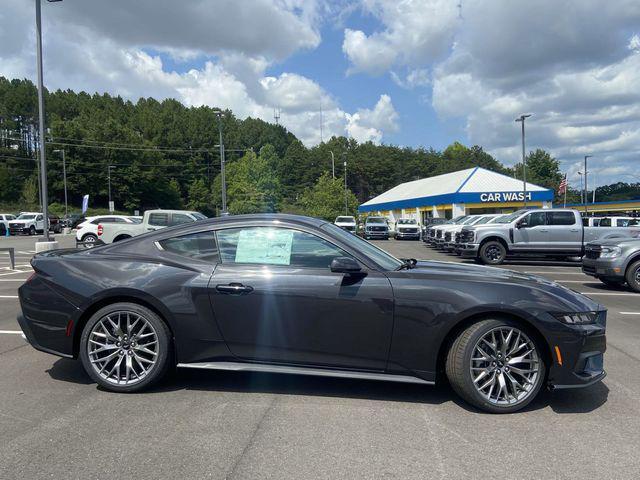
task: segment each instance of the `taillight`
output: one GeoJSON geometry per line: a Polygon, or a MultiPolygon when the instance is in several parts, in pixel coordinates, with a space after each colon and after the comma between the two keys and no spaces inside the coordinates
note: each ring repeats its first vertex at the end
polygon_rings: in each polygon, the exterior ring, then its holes
{"type": "Polygon", "coordinates": [[[97,228],[97,235],[100,236],[103,234],[103,227],[100,223],[97,228]]]}
{"type": "Polygon", "coordinates": [[[37,274],[35,271],[25,280],[25,283],[29,283],[30,282],[34,279],[37,274]]]}

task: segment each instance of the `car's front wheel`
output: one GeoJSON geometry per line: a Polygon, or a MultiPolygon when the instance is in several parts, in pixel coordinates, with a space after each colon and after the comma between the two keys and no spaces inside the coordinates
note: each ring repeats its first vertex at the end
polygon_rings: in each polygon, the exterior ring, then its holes
{"type": "Polygon", "coordinates": [[[482,263],[492,265],[498,265],[503,263],[506,257],[507,252],[505,247],[500,241],[492,240],[488,241],[481,246],[479,253],[479,258],[482,263]]]}
{"type": "Polygon", "coordinates": [[[626,281],[630,288],[636,292],[640,292],[640,261],[636,261],[630,265],[627,269],[626,274],[626,281]]]}
{"type": "Polygon", "coordinates": [[[115,303],[99,309],[89,320],[82,331],[80,343],[80,357],[83,365],[90,377],[107,390],[119,392],[134,392],[148,387],[163,377],[173,361],[171,351],[170,332],[164,321],[148,308],[132,303],[115,303]]]}
{"type": "Polygon", "coordinates": [[[509,413],[519,410],[531,402],[539,392],[543,384],[546,372],[545,362],[540,348],[535,341],[518,323],[508,320],[495,320],[481,321],[472,325],[460,333],[451,346],[446,359],[446,374],[453,389],[467,402],[483,410],[493,413],[509,413]]]}
{"type": "Polygon", "coordinates": [[[29,229],[29,236],[30,234],[32,236],[37,234],[35,226],[32,225],[29,229]]]}

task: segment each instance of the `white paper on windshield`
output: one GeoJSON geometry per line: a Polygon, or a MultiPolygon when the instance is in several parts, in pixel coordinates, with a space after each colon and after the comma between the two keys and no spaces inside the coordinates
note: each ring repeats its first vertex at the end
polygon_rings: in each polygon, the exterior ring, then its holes
{"type": "Polygon", "coordinates": [[[283,265],[290,265],[293,231],[284,229],[258,228],[260,229],[242,230],[239,234],[235,260],[236,263],[253,263],[283,265]]]}

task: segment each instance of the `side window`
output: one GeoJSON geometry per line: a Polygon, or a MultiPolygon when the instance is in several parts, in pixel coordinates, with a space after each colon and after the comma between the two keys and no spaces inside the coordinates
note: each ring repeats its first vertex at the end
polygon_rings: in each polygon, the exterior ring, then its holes
{"type": "Polygon", "coordinates": [[[611,227],[611,218],[602,218],[599,223],[598,226],[601,227],[611,227]]]}
{"type": "Polygon", "coordinates": [[[584,227],[588,227],[589,225],[589,219],[585,217],[584,218],[583,216],[582,221],[584,227]]]}
{"type": "Polygon", "coordinates": [[[124,218],[114,217],[113,219],[114,223],[123,224],[127,223],[125,219],[124,218]]]}
{"type": "Polygon", "coordinates": [[[169,214],[167,213],[153,213],[149,215],[148,225],[158,226],[162,226],[165,227],[169,225],[169,214]]]}
{"type": "Polygon", "coordinates": [[[529,227],[533,227],[543,225],[545,225],[546,221],[546,212],[533,212],[528,215],[527,219],[527,223],[529,227]]]}
{"type": "Polygon", "coordinates": [[[205,231],[166,239],[159,242],[162,248],[166,251],[179,255],[199,260],[210,263],[217,263],[219,257],[214,231],[205,231]]]}
{"type": "Polygon", "coordinates": [[[42,221],[43,219],[43,215],[39,215],[36,217],[36,221],[42,221]]]}
{"type": "Polygon", "coordinates": [[[350,255],[343,250],[329,242],[317,236],[291,229],[266,227],[249,227],[251,228],[228,229],[218,231],[217,235],[221,258],[222,262],[241,264],[245,263],[256,264],[279,265],[295,266],[309,268],[328,268],[333,258],[350,255]]]}
{"type": "Polygon", "coordinates": [[[185,214],[175,213],[173,213],[170,225],[177,225],[186,223],[190,223],[194,221],[191,217],[185,214]]]}
{"type": "Polygon", "coordinates": [[[617,219],[616,222],[616,226],[621,227],[625,227],[629,226],[629,220],[627,219],[617,219]]]}
{"type": "Polygon", "coordinates": [[[565,212],[559,211],[555,212],[551,211],[552,212],[547,212],[548,220],[548,224],[557,226],[562,225],[566,226],[573,225],[576,223],[575,219],[575,215],[571,212],[565,212]]]}

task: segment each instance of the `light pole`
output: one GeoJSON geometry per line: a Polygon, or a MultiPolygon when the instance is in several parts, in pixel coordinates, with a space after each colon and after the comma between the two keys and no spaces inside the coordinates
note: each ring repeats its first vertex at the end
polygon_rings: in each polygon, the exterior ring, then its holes
{"type": "Polygon", "coordinates": [[[60,150],[57,149],[52,152],[57,153],[61,153],[62,158],[63,170],[63,179],[64,189],[65,211],[65,216],[69,217],[68,216],[68,212],[67,191],[66,166],[65,155],[65,151],[64,149],[60,149],[60,150]]]}
{"type": "Polygon", "coordinates": [[[335,179],[335,160],[333,151],[330,151],[331,155],[332,163],[332,178],[335,179]]]}
{"type": "Polygon", "coordinates": [[[584,158],[584,207],[585,215],[587,214],[588,208],[587,204],[588,202],[588,188],[587,179],[588,175],[587,164],[587,159],[593,157],[590,155],[585,155],[584,158]]]}
{"type": "MultiPolygon", "coordinates": [[[[48,202],[47,185],[45,131],[45,113],[43,83],[42,40],[41,11],[41,0],[35,0],[36,18],[37,62],[38,109],[39,119],[39,136],[40,158],[40,173],[42,209],[44,225],[43,229],[44,237],[44,241],[50,241],[48,222],[48,202]]],[[[62,1],[60,0],[47,0],[50,2],[62,1]]]]}
{"type": "Polygon", "coordinates": [[[344,195],[345,211],[345,215],[348,215],[348,209],[347,188],[347,163],[345,159],[344,164],[344,195]]]}
{"type": "Polygon", "coordinates": [[[527,196],[526,173],[526,167],[525,144],[525,119],[530,117],[534,114],[522,114],[517,118],[516,117],[515,122],[521,122],[522,142],[522,156],[523,178],[524,205],[525,209],[527,205],[527,196]]]}
{"type": "Polygon", "coordinates": [[[226,189],[225,166],[225,154],[223,142],[222,117],[222,110],[215,110],[214,112],[218,118],[219,139],[219,143],[221,162],[221,186],[222,206],[222,210],[221,215],[227,215],[227,204],[226,189]]]}
{"type": "Polygon", "coordinates": [[[111,186],[111,170],[117,168],[117,167],[113,165],[109,165],[108,168],[108,205],[110,213],[113,213],[112,205],[111,186]]]}

